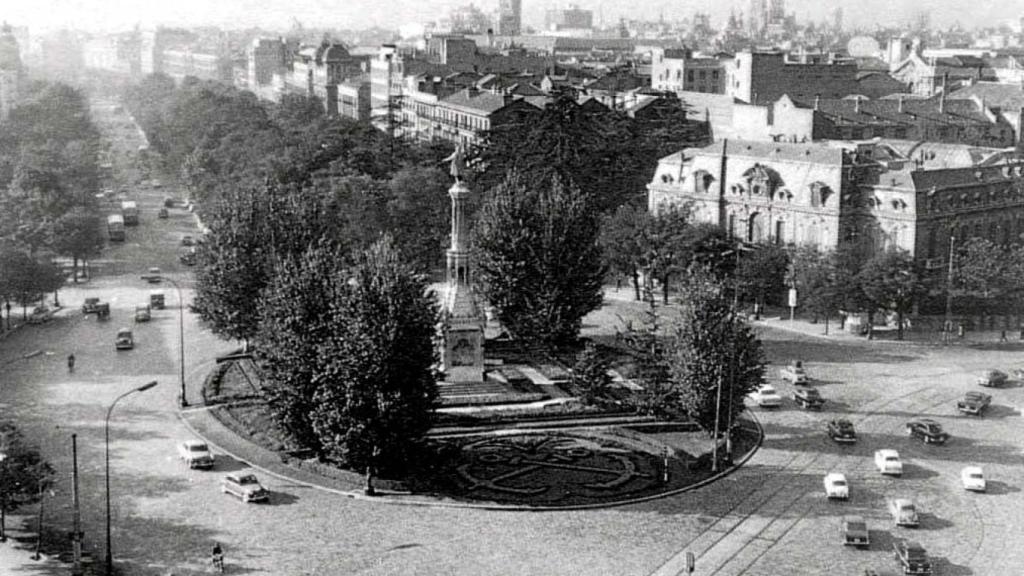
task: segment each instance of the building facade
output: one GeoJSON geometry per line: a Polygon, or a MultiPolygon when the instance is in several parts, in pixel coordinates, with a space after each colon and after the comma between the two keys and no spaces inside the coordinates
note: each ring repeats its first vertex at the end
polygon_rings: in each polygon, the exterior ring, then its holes
{"type": "Polygon", "coordinates": [[[498,34],[505,36],[513,36],[521,33],[521,28],[522,0],[499,0],[498,17],[498,34]]]}
{"type": "Polygon", "coordinates": [[[23,67],[19,45],[10,26],[5,23],[0,30],[0,121],[6,120],[18,97],[23,75],[23,67]]]}
{"type": "Polygon", "coordinates": [[[784,94],[803,99],[818,97],[824,98],[840,98],[857,93],[857,66],[854,61],[838,59],[832,55],[807,54],[792,58],[781,52],[755,52],[739,52],[725,67],[726,77],[725,94],[751,104],[757,104],[775,101],[784,94]]]}
{"type": "Polygon", "coordinates": [[[686,91],[691,92],[723,94],[725,90],[725,67],[717,58],[695,57],[689,49],[669,49],[657,48],[652,50],[651,75],[651,87],[657,90],[680,92],[686,91]]]}
{"type": "Polygon", "coordinates": [[[984,237],[999,243],[1014,241],[1024,230],[1024,158],[1012,151],[900,140],[880,140],[868,143],[844,142],[798,144],[724,140],[700,149],[687,149],[662,159],[648,188],[648,207],[653,213],[672,205],[689,205],[695,221],[711,223],[744,241],[806,246],[829,251],[855,242],[874,251],[897,248],[907,251],[927,266],[941,267],[950,236],[960,241],[972,237],[984,237]]]}

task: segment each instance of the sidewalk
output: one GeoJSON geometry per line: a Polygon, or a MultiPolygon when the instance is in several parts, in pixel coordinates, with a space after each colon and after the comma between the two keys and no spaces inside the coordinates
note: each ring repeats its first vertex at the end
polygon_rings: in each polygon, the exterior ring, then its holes
{"type": "Polygon", "coordinates": [[[39,560],[32,560],[35,550],[36,535],[32,532],[22,529],[28,525],[32,525],[34,518],[20,515],[8,515],[6,525],[7,541],[0,544],[0,575],[9,576],[27,575],[31,576],[40,575],[65,575],[70,574],[70,566],[63,563],[56,559],[42,555],[39,560]]]}

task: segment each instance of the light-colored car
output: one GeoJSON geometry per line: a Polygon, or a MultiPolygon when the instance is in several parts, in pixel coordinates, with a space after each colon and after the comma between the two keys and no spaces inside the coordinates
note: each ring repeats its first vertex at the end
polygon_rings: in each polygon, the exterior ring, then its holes
{"type": "Polygon", "coordinates": [[[919,520],[915,505],[909,499],[897,498],[889,501],[888,506],[889,512],[897,526],[915,527],[919,525],[919,520]]]}
{"type": "Polygon", "coordinates": [[[882,449],[876,451],[874,455],[875,464],[880,473],[890,475],[902,475],[903,471],[903,466],[897,451],[890,449],[882,449]]]}
{"type": "Polygon", "coordinates": [[[840,499],[845,500],[849,498],[849,487],[845,475],[841,473],[829,473],[824,478],[824,486],[827,497],[831,499],[840,499]]]}
{"type": "Polygon", "coordinates": [[[1008,380],[1008,375],[1005,373],[994,369],[992,370],[985,370],[977,377],[976,382],[979,385],[987,387],[999,387],[1005,385],[1008,380]]]}
{"type": "Polygon", "coordinates": [[[160,283],[162,280],[161,273],[161,269],[158,267],[150,267],[147,272],[146,279],[150,283],[160,283]]]}
{"type": "Polygon", "coordinates": [[[868,547],[870,544],[869,532],[864,518],[860,516],[845,516],[842,521],[842,530],[843,544],[848,545],[862,547],[868,547]]]}
{"type": "Polygon", "coordinates": [[[749,394],[749,397],[761,407],[777,407],[781,406],[781,398],[773,386],[769,385],[763,385],[757,390],[749,394]]]}
{"type": "Polygon", "coordinates": [[[214,457],[206,443],[198,440],[187,440],[178,444],[178,451],[179,457],[191,468],[213,468],[215,461],[214,457]]]}
{"type": "Polygon", "coordinates": [[[244,471],[240,471],[226,475],[221,484],[221,489],[223,493],[238,496],[244,503],[253,502],[266,501],[269,497],[269,493],[259,482],[254,473],[244,471]]]}
{"type": "Polygon", "coordinates": [[[147,322],[151,320],[151,313],[149,305],[138,305],[135,307],[134,318],[134,322],[147,322]]]}
{"type": "Polygon", "coordinates": [[[961,473],[961,480],[965,490],[982,492],[986,491],[986,480],[982,468],[975,466],[968,466],[963,469],[961,473]]]}
{"type": "Polygon", "coordinates": [[[54,311],[45,305],[41,305],[35,307],[28,317],[28,323],[33,324],[41,324],[50,321],[54,313],[54,311]]]}
{"type": "Polygon", "coordinates": [[[809,380],[803,366],[802,361],[796,360],[793,361],[787,366],[780,369],[780,377],[785,380],[795,385],[804,385],[809,383],[809,380]]]}

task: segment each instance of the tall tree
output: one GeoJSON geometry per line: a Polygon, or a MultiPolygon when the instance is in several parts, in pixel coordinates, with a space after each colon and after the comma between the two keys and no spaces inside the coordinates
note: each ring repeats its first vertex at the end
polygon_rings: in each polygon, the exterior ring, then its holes
{"type": "Polygon", "coordinates": [[[669,410],[688,415],[710,434],[717,429],[720,433],[728,422],[735,422],[744,409],[744,397],[764,382],[766,364],[761,344],[747,324],[732,310],[727,291],[719,280],[710,275],[695,274],[688,281],[681,300],[681,316],[670,327],[666,354],[669,376],[676,393],[674,397],[675,405],[669,406],[669,410]]]}
{"type": "Polygon", "coordinates": [[[644,247],[642,239],[648,228],[649,213],[645,207],[637,207],[631,204],[623,204],[613,214],[607,215],[602,219],[600,238],[599,239],[605,263],[610,270],[631,279],[636,301],[641,300],[640,274],[644,247]]]}
{"type": "Polygon", "coordinates": [[[652,280],[656,279],[661,283],[663,302],[668,303],[671,281],[686,271],[692,262],[694,253],[694,237],[690,232],[689,211],[686,207],[668,206],[644,221],[647,225],[640,237],[643,269],[647,275],[648,289],[652,280]]]}
{"type": "Polygon", "coordinates": [[[477,276],[483,295],[496,310],[501,323],[518,339],[554,345],[574,343],[580,331],[583,317],[600,306],[603,298],[602,285],[605,272],[597,240],[599,232],[597,216],[588,199],[574,187],[566,186],[555,177],[544,185],[536,187],[529,186],[513,173],[506,181],[489,193],[480,211],[474,236],[477,276]]]}
{"type": "Polygon", "coordinates": [[[73,261],[72,273],[74,281],[77,282],[78,261],[89,259],[98,255],[105,244],[105,240],[102,217],[98,213],[81,208],[76,208],[61,217],[55,224],[54,248],[58,254],[71,257],[73,261]]]}
{"type": "Polygon", "coordinates": [[[356,257],[356,263],[349,271],[349,280],[340,286],[328,320],[332,332],[317,348],[319,360],[314,378],[316,393],[311,419],[325,453],[333,459],[353,468],[367,470],[368,490],[372,490],[372,480],[377,470],[401,470],[409,465],[429,428],[437,393],[433,366],[436,361],[434,338],[439,315],[435,296],[427,290],[426,278],[404,263],[387,236],[356,257]]]}
{"type": "Polygon", "coordinates": [[[991,313],[996,303],[1005,302],[1005,296],[1017,287],[1008,275],[1012,261],[1008,250],[984,238],[974,237],[961,244],[960,248],[957,252],[952,280],[953,296],[975,303],[984,311],[991,313]]]}
{"type": "MultiPolygon", "coordinates": [[[[54,473],[52,466],[42,458],[37,448],[31,445],[17,427],[9,422],[0,422],[0,452],[5,456],[0,462],[0,506],[4,515],[16,511],[23,506],[36,502],[43,490],[49,483],[54,473]]],[[[0,524],[0,534],[5,534],[6,528],[0,524]]]]}
{"type": "Polygon", "coordinates": [[[871,305],[871,310],[888,310],[897,313],[898,339],[902,340],[904,335],[904,316],[911,312],[914,302],[926,292],[926,287],[922,279],[922,272],[910,254],[900,250],[890,250],[877,254],[867,261],[858,274],[858,279],[866,299],[871,305]]]}
{"type": "Polygon", "coordinates": [[[789,256],[783,248],[774,244],[758,244],[740,255],[739,262],[735,272],[735,278],[743,298],[755,302],[759,309],[763,309],[768,300],[777,298],[785,288],[785,279],[787,270],[789,266],[789,256]]]}

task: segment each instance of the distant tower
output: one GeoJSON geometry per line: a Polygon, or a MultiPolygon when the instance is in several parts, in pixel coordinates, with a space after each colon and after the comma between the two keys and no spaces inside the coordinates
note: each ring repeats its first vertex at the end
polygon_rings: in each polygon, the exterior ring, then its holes
{"type": "Polygon", "coordinates": [[[498,23],[498,34],[506,36],[521,34],[521,16],[522,0],[499,0],[498,23]]]}
{"type": "Polygon", "coordinates": [[[23,70],[19,46],[10,25],[4,23],[0,29],[0,120],[6,120],[10,111],[13,106],[17,96],[22,77],[23,70]]]}
{"type": "Polygon", "coordinates": [[[451,174],[456,179],[450,190],[452,223],[451,230],[451,244],[447,252],[447,285],[443,308],[443,348],[441,352],[442,369],[445,374],[445,381],[453,383],[464,382],[484,382],[484,338],[485,316],[481,313],[471,282],[471,262],[468,223],[465,212],[465,207],[470,191],[463,181],[464,167],[463,153],[460,146],[451,157],[451,174]]]}

